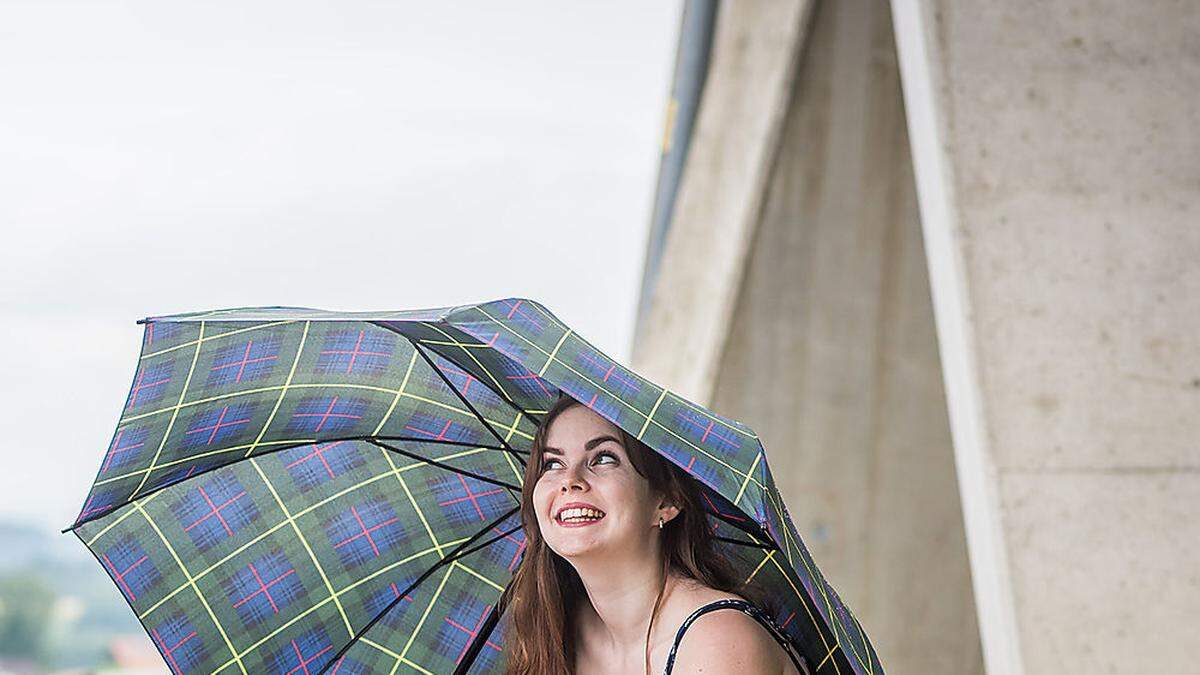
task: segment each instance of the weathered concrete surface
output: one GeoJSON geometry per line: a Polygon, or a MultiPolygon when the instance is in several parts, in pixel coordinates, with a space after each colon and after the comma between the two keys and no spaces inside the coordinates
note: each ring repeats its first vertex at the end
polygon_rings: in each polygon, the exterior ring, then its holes
{"type": "Polygon", "coordinates": [[[888,4],[871,0],[818,2],[806,33],[777,25],[763,17],[770,3],[724,3],[720,9],[714,64],[732,62],[725,49],[740,55],[742,79],[710,76],[701,110],[708,113],[709,135],[695,139],[682,186],[681,208],[672,227],[652,310],[634,352],[634,365],[653,378],[750,424],[763,436],[779,486],[814,557],[867,630],[888,673],[979,673],[982,665],[913,177],[888,4]],[[747,99],[751,73],[749,45],[773,46],[772,77],[782,76],[783,55],[800,60],[796,70],[759,99],[747,99]],[[749,116],[759,125],[748,146],[719,128],[749,116]],[[778,131],[767,134],[776,105],[781,111],[778,131]]]}
{"type": "Polygon", "coordinates": [[[675,214],[664,248],[657,281],[652,292],[639,339],[633,350],[631,365],[654,381],[667,383],[682,396],[698,402],[710,400],[714,377],[745,261],[745,253],[761,208],[764,189],[776,147],[811,6],[810,0],[779,0],[770,2],[726,3],[719,7],[710,68],[675,207],[675,214]]]}
{"type": "Polygon", "coordinates": [[[888,4],[867,0],[818,2],[760,218],[716,381],[713,408],[749,422],[764,439],[780,488],[815,559],[863,624],[889,674],[981,673],[982,663],[921,232],[888,4]]]}
{"type": "Polygon", "coordinates": [[[1195,672],[1194,646],[1200,606],[1200,263],[1200,3],[1088,1],[990,3],[979,0],[895,0],[905,94],[937,312],[950,403],[976,587],[996,598],[976,597],[989,672],[1195,672]],[[1015,628],[1004,628],[1005,603],[1015,628]]]}

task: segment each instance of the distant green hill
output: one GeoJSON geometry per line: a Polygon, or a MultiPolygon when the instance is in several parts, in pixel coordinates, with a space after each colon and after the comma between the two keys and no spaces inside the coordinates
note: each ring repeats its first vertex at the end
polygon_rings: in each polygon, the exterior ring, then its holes
{"type": "MultiPolygon", "coordinates": [[[[99,665],[107,661],[106,645],[114,635],[146,634],[115,585],[86,548],[73,535],[19,521],[0,519],[0,579],[16,583],[18,590],[42,586],[59,600],[54,606],[59,611],[46,630],[47,646],[42,661],[47,667],[62,667],[99,665]]],[[[12,619],[11,610],[0,613],[0,620],[12,619]]],[[[0,657],[9,655],[0,651],[0,657]]]]}

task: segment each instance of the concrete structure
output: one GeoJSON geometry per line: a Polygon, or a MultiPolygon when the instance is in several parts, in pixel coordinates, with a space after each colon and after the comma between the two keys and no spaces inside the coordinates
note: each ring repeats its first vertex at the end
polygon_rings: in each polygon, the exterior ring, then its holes
{"type": "Polygon", "coordinates": [[[708,78],[655,285],[634,348],[633,366],[686,395],[751,424],[761,433],[793,516],[817,561],[869,632],[889,673],[1186,672],[1193,668],[1189,648],[1200,617],[1200,513],[1200,212],[1200,6],[1109,2],[1005,3],[917,0],[776,1],[721,3],[708,78]]]}

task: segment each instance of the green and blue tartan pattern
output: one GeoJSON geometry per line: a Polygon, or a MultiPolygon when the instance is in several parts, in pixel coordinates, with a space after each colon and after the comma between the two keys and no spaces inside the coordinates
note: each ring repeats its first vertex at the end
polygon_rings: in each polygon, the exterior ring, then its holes
{"type": "Polygon", "coordinates": [[[120,421],[73,529],[116,583],[174,673],[398,673],[502,672],[505,640],[496,604],[519,563],[526,543],[519,516],[521,481],[537,421],[563,390],[698,478],[720,548],[740,572],[786,601],[776,621],[821,673],[872,675],[884,672],[864,631],[823,578],[798,535],[773,480],[762,445],[751,429],[679,397],[611,360],[532,299],[511,298],[474,305],[395,312],[346,313],[290,308],[231,309],[146,319],[142,351],[120,421]]]}

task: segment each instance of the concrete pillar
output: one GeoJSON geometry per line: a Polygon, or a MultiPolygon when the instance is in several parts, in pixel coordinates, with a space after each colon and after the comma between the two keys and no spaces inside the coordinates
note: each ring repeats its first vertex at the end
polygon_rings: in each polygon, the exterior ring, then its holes
{"type": "Polygon", "coordinates": [[[787,3],[725,3],[721,6],[710,76],[677,207],[642,341],[633,348],[635,368],[750,425],[763,437],[782,494],[818,565],[863,623],[888,673],[979,673],[982,666],[945,401],[889,8],[876,0],[828,0],[807,8],[787,3]]]}
{"type": "Polygon", "coordinates": [[[989,673],[1116,673],[1195,672],[1200,599],[1200,185],[1200,3],[1106,0],[991,3],[980,0],[893,0],[905,98],[985,657],[989,673]]]}
{"type": "Polygon", "coordinates": [[[982,664],[932,309],[888,4],[868,0],[818,2],[798,70],[760,220],[751,246],[716,380],[713,408],[749,422],[761,435],[794,518],[816,561],[865,626],[888,673],[980,673],[982,664]]]}

